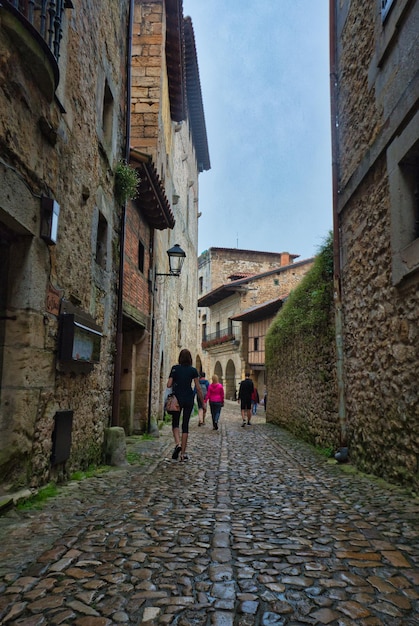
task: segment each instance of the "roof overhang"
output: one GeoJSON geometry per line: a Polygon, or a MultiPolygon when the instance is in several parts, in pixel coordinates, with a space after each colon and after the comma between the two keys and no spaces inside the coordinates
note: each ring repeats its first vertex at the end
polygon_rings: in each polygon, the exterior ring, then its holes
{"type": "Polygon", "coordinates": [[[243,292],[243,286],[241,285],[236,286],[232,284],[226,284],[217,288],[201,297],[198,301],[198,307],[210,307],[227,298],[237,292],[243,292]]]}
{"type": "Polygon", "coordinates": [[[185,57],[186,79],[186,88],[188,111],[189,117],[196,154],[196,158],[199,172],[211,169],[205,120],[197,56],[194,32],[191,19],[190,17],[185,17],[184,22],[185,57]]]}
{"type": "Polygon", "coordinates": [[[159,230],[163,230],[168,228],[173,229],[175,221],[170,204],[166,196],[164,188],[150,157],[132,149],[130,150],[130,163],[138,172],[141,180],[138,190],[138,196],[133,201],[134,205],[138,208],[152,227],[159,230]]]}
{"type": "Polygon", "coordinates": [[[244,311],[238,315],[230,318],[235,321],[248,322],[256,322],[274,317],[281,308],[288,295],[283,295],[280,297],[250,308],[244,311]]]}
{"type": "Polygon", "coordinates": [[[179,122],[186,119],[186,92],[184,39],[183,0],[166,0],[166,49],[165,49],[169,91],[171,119],[175,122],[179,122]]]}

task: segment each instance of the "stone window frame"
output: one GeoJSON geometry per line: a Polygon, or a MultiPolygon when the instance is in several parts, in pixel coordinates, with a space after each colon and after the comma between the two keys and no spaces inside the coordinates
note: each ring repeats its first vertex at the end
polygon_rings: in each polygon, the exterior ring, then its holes
{"type": "Polygon", "coordinates": [[[392,283],[396,286],[406,279],[415,276],[419,279],[419,239],[415,222],[418,213],[417,200],[414,185],[415,170],[412,163],[419,158],[419,110],[406,126],[393,140],[387,148],[387,165],[389,178],[390,200],[391,229],[392,271],[392,283]]]}
{"type": "Polygon", "coordinates": [[[117,99],[116,94],[118,93],[117,86],[111,76],[111,68],[106,65],[104,69],[98,68],[98,74],[97,97],[97,113],[96,130],[99,143],[110,164],[112,164],[117,154],[117,134],[116,129],[117,121],[117,99]]]}
{"type": "Polygon", "coordinates": [[[102,137],[107,147],[108,146],[112,146],[113,135],[114,131],[114,110],[115,106],[114,101],[114,97],[109,83],[107,79],[105,81],[103,93],[102,116],[102,137]]]}
{"type": "Polygon", "coordinates": [[[141,239],[139,239],[138,242],[138,271],[144,274],[145,262],[145,246],[141,239]]]}
{"type": "Polygon", "coordinates": [[[391,49],[397,44],[397,38],[402,28],[404,21],[408,18],[409,10],[412,5],[411,0],[391,0],[391,2],[380,0],[380,7],[385,7],[385,12],[381,9],[377,11],[377,21],[381,13],[381,29],[377,39],[377,44],[373,67],[376,68],[381,68],[386,62],[391,49]]]}
{"type": "Polygon", "coordinates": [[[383,22],[386,18],[392,6],[395,2],[395,0],[380,0],[381,6],[381,18],[383,22]]]}
{"type": "Polygon", "coordinates": [[[96,239],[95,260],[96,264],[104,270],[106,270],[107,266],[107,254],[109,230],[109,225],[107,220],[105,216],[99,210],[96,232],[96,239]]]}

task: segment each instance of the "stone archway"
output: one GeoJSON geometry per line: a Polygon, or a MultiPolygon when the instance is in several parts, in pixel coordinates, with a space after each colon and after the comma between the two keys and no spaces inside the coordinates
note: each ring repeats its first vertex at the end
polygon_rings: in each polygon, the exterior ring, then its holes
{"type": "Polygon", "coordinates": [[[219,361],[217,361],[214,368],[214,374],[216,374],[218,376],[219,380],[220,383],[224,385],[223,376],[223,372],[221,364],[219,361]]]}
{"type": "Polygon", "coordinates": [[[226,366],[225,389],[225,395],[227,399],[232,400],[236,400],[236,370],[234,362],[230,359],[229,359],[226,366]]]}

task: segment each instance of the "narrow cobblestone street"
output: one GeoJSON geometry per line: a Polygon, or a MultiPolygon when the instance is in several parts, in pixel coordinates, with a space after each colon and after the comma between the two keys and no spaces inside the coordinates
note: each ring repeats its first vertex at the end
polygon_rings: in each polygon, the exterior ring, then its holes
{"type": "Polygon", "coordinates": [[[169,426],[158,440],[143,442],[144,462],[68,485],[40,511],[11,511],[0,518],[0,623],[30,626],[73,624],[81,626],[106,626],[114,624],[170,624],[202,626],[275,626],[305,624],[414,626],[419,624],[419,502],[398,489],[347,471],[319,454],[284,431],[265,422],[262,408],[251,426],[242,428],[238,404],[226,401],[219,431],[213,431],[209,420],[199,429],[196,416],[191,422],[187,464],[171,460],[173,445],[169,426]]]}

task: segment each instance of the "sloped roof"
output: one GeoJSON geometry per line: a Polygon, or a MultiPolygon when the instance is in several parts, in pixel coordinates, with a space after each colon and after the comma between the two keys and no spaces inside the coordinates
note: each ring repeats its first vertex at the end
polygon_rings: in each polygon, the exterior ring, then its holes
{"type": "Polygon", "coordinates": [[[184,23],[185,58],[186,72],[186,90],[188,111],[199,172],[211,169],[208,147],[206,128],[201,89],[198,63],[193,26],[190,17],[185,17],[184,23]]]}
{"type": "Polygon", "coordinates": [[[166,0],[166,49],[165,49],[169,91],[171,119],[175,122],[182,122],[188,117],[189,119],[199,172],[210,169],[210,162],[199,72],[195,40],[191,17],[183,18],[183,0],[166,0]]]}
{"type": "Polygon", "coordinates": [[[171,117],[173,121],[178,122],[185,120],[187,108],[186,103],[186,81],[185,64],[184,39],[183,0],[166,0],[166,49],[165,49],[169,91],[171,117]]]}
{"type": "Polygon", "coordinates": [[[229,276],[228,275],[228,279],[234,281],[234,280],[238,280],[246,278],[252,275],[253,274],[247,273],[236,273],[238,274],[233,274],[229,276]]]}
{"type": "Polygon", "coordinates": [[[198,299],[198,307],[209,307],[232,295],[234,293],[240,290],[240,286],[242,285],[242,281],[234,281],[220,286],[198,299]]]}
{"type": "Polygon", "coordinates": [[[142,213],[152,228],[163,230],[168,228],[172,229],[175,224],[175,219],[169,202],[166,195],[165,190],[154,165],[150,157],[132,149],[130,150],[130,161],[138,172],[141,180],[138,190],[138,198],[134,199],[134,204],[140,208],[142,213]]]}
{"type": "MultiPolygon", "coordinates": [[[[245,253],[248,255],[258,255],[263,254],[263,256],[267,257],[271,256],[276,257],[280,257],[282,253],[280,252],[271,252],[267,251],[253,250],[238,248],[227,248],[223,247],[211,246],[210,248],[202,253],[201,256],[210,251],[220,251],[227,252],[232,255],[241,256],[245,253]]],[[[295,254],[289,254],[290,259],[296,259],[301,255],[295,254]]]]}
{"type": "Polygon", "coordinates": [[[233,321],[251,322],[258,321],[272,317],[279,311],[289,294],[285,294],[277,298],[255,306],[250,308],[231,318],[233,321]]]}

